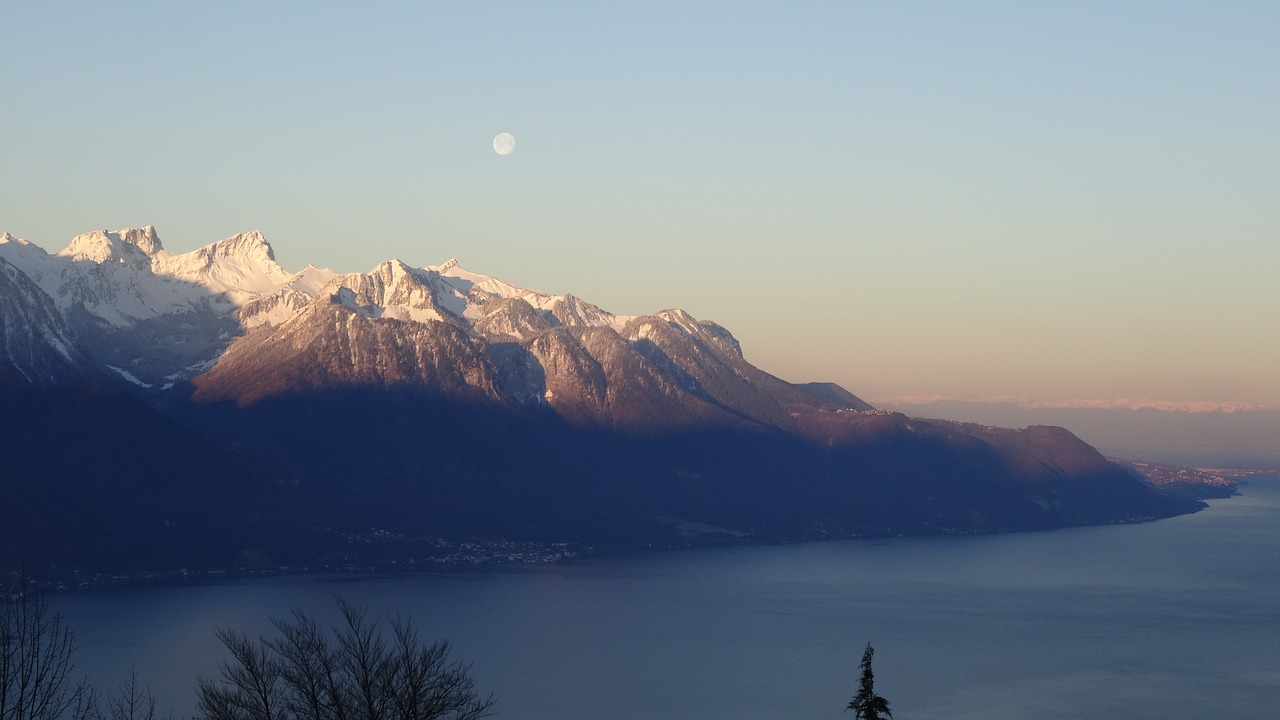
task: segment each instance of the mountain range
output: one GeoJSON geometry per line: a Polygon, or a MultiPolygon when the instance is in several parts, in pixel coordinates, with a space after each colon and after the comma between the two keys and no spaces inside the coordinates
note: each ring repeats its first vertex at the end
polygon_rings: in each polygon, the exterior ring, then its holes
{"type": "Polygon", "coordinates": [[[875,408],[832,383],[791,384],[750,364],[730,331],[675,308],[640,316],[616,315],[580,298],[525,289],[463,268],[455,260],[422,269],[390,260],[365,273],[281,269],[260,232],[243,233],[181,255],[166,251],[153,227],[84,233],[54,255],[7,233],[0,235],[0,424],[6,463],[0,490],[0,563],[127,571],[349,561],[413,561],[443,543],[516,541],[618,547],[667,547],[710,542],[760,542],[838,537],[997,532],[1144,520],[1196,510],[1194,501],[1163,496],[1061,428],[1036,426],[1020,430],[915,418],[875,408]]]}
{"type": "Polygon", "coordinates": [[[1049,424],[1066,427],[1107,455],[1188,466],[1280,471],[1280,408],[1232,403],[1185,403],[1144,401],[1090,402],[1085,401],[1050,403],[1007,398],[946,399],[942,398],[891,398],[878,404],[907,414],[1008,426],[1049,424]]]}

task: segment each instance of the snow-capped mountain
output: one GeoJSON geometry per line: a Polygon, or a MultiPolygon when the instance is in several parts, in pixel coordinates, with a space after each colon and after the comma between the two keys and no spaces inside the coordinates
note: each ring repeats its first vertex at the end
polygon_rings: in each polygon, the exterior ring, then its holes
{"type": "Polygon", "coordinates": [[[841,407],[759,371],[745,360],[733,335],[713,323],[701,322],[679,309],[642,316],[617,316],[570,294],[550,295],[467,270],[452,259],[440,266],[414,268],[397,261],[384,262],[369,272],[338,275],[318,290],[308,305],[286,319],[250,333],[233,343],[214,368],[194,380],[197,401],[233,399],[242,404],[283,393],[329,387],[414,385],[447,394],[521,405],[543,405],[576,422],[607,426],[665,426],[758,423],[790,428],[792,410],[841,407]]]}
{"type": "MultiPolygon", "coordinates": [[[[789,539],[869,534],[988,532],[1134,520],[1192,511],[1195,503],[1162,498],[1067,431],[1051,428],[1012,430],[913,418],[876,410],[835,384],[792,385],[750,364],[729,330],[675,308],[638,316],[618,316],[571,294],[546,294],[465,269],[456,260],[423,268],[390,259],[365,272],[339,274],[310,266],[294,274],[280,267],[261,233],[243,233],[187,253],[171,254],[151,227],[86,233],[55,254],[7,234],[0,236],[0,398],[40,422],[0,413],[19,443],[11,453],[30,460],[16,479],[0,475],[0,498],[37,498],[42,504],[21,516],[56,517],[74,496],[114,496],[101,477],[134,480],[140,457],[157,458],[150,444],[171,445],[210,467],[234,467],[240,489],[257,509],[237,501],[223,508],[263,534],[221,538],[257,558],[271,541],[306,563],[322,552],[348,553],[348,534],[377,528],[391,535],[677,545],[709,539],[789,539]],[[123,424],[153,431],[96,445],[84,463],[63,457],[57,491],[40,489],[45,463],[29,450],[66,429],[123,424]],[[79,394],[85,379],[100,390],[106,377],[128,391],[79,394]],[[301,547],[295,538],[306,535],[328,545],[301,547]]],[[[155,492],[217,533],[215,506],[154,463],[147,473],[155,492]]],[[[146,546],[146,522],[163,537],[172,519],[133,511],[112,530],[146,546]]],[[[220,480],[209,471],[199,486],[216,495],[220,480]]],[[[65,528],[94,515],[91,502],[65,528]]]]}
{"type": "Polygon", "coordinates": [[[175,254],[165,250],[153,226],[115,231],[94,231],[75,237],[65,249],[51,255],[35,245],[6,233],[0,236],[0,256],[29,279],[51,300],[69,327],[77,334],[86,351],[112,372],[141,387],[170,387],[210,367],[233,339],[252,327],[281,321],[304,305],[334,272],[310,267],[292,275],[277,265],[271,248],[259,232],[243,233],[184,254],[175,254]]]}
{"type": "Polygon", "coordinates": [[[575,421],[606,426],[760,422],[790,428],[792,410],[842,406],[787,384],[748,364],[729,331],[675,309],[644,316],[617,316],[570,294],[555,295],[524,288],[462,267],[457,260],[418,269],[392,259],[365,273],[340,274],[309,266],[296,274],[283,270],[260,232],[243,233],[181,255],[168,252],[153,227],[84,233],[55,255],[7,234],[0,241],[0,256],[46,293],[86,353],[106,369],[140,387],[162,391],[192,379],[197,401],[233,399],[242,404],[278,394],[318,388],[411,385],[446,393],[520,405],[544,405],[575,421]]]}

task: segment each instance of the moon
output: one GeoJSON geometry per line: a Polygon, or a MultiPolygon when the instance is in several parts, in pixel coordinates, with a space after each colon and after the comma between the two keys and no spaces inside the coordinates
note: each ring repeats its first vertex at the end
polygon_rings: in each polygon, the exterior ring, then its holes
{"type": "Polygon", "coordinates": [[[498,155],[505,156],[513,152],[515,148],[515,139],[510,133],[502,132],[495,136],[492,143],[493,149],[498,155]]]}

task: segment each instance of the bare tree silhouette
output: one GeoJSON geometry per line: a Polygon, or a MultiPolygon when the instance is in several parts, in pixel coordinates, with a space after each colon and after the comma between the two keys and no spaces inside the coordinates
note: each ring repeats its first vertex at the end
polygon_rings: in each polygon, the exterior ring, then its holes
{"type": "Polygon", "coordinates": [[[221,720],[478,720],[490,714],[493,699],[477,695],[468,665],[450,660],[448,642],[422,643],[410,620],[391,619],[386,634],[380,620],[369,621],[364,610],[338,599],[343,622],[327,633],[311,616],[294,609],[291,618],[272,620],[280,636],[255,642],[246,635],[222,628],[216,634],[233,656],[223,665],[220,681],[200,679],[198,689],[198,709],[202,719],[221,720]]]}

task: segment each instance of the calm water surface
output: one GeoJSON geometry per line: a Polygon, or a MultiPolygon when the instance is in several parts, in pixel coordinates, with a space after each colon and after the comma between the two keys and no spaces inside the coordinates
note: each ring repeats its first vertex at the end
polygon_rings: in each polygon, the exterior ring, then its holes
{"type": "Polygon", "coordinates": [[[297,607],[331,619],[335,593],[382,612],[412,615],[427,637],[449,638],[457,658],[469,660],[481,689],[494,693],[499,718],[540,720],[777,719],[843,718],[865,642],[875,645],[876,689],[890,700],[896,720],[1020,718],[1264,718],[1280,711],[1280,480],[1259,478],[1237,498],[1215,501],[1207,512],[1155,523],[979,538],[840,542],[647,554],[527,569],[379,578],[285,578],[203,587],[133,589],[66,594],[52,599],[79,637],[78,667],[99,687],[112,686],[134,667],[165,709],[182,718],[193,710],[195,677],[215,675],[224,655],[212,632],[219,625],[267,633],[270,617],[297,607]]]}

